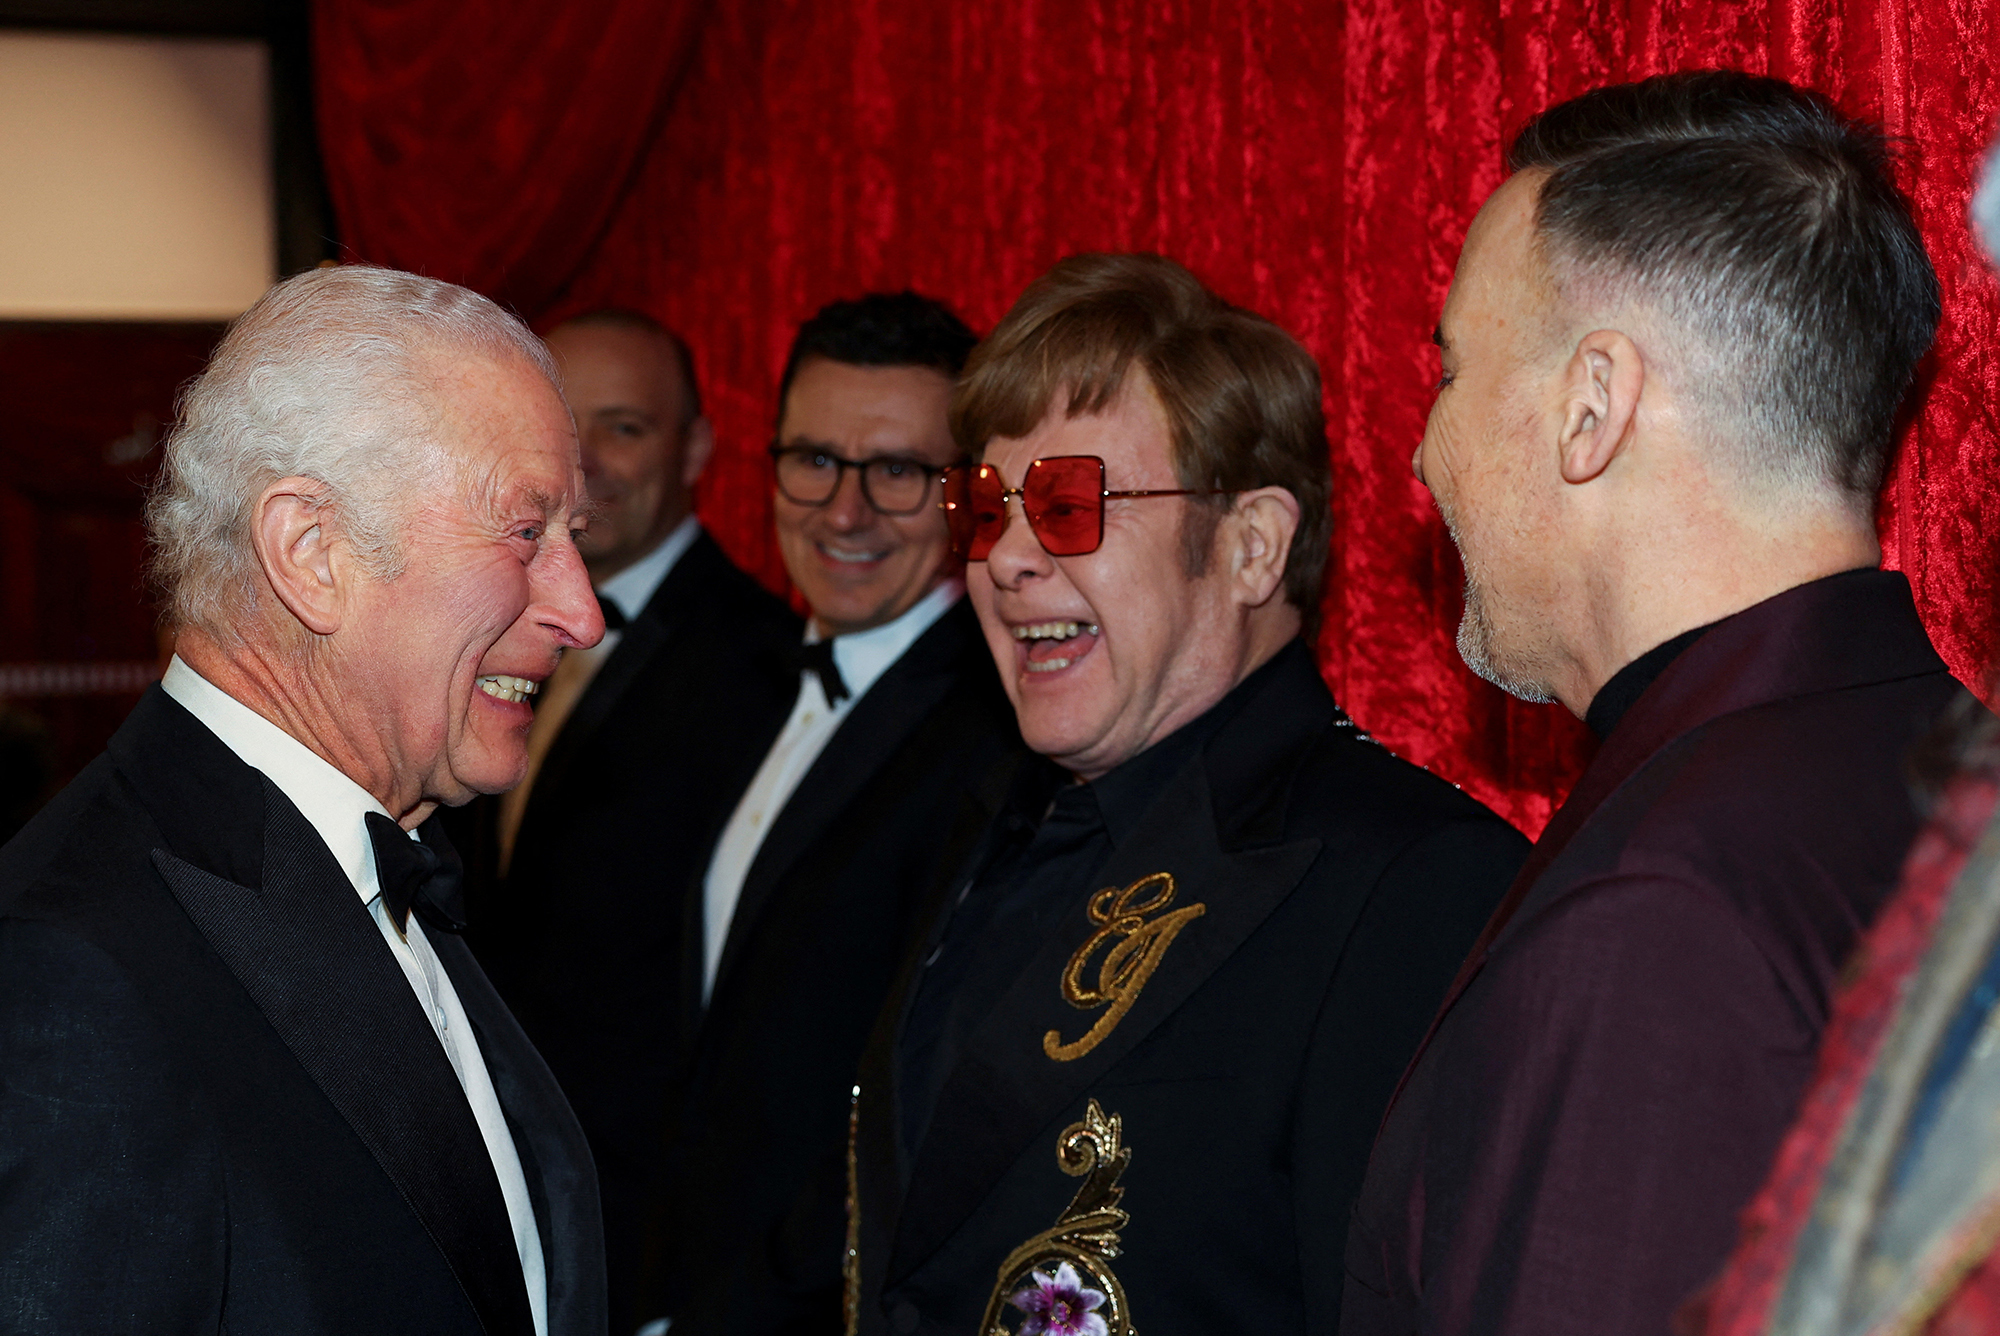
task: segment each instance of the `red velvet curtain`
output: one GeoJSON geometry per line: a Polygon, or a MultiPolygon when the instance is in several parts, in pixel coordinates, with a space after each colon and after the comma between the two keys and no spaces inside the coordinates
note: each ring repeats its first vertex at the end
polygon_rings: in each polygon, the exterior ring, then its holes
{"type": "Polygon", "coordinates": [[[342,226],[358,256],[467,280],[514,303],[539,325],[603,302],[644,307],[682,331],[695,346],[720,443],[701,498],[702,516],[739,561],[780,586],[763,460],[778,369],[795,322],[834,297],[910,285],[953,301],[976,327],[991,327],[1023,285],[1065,252],[1103,248],[1160,250],[1297,334],[1321,361],[1327,392],[1338,527],[1320,656],[1336,695],[1380,739],[1538,831],[1587,754],[1582,729],[1558,708],[1521,706],[1469,676],[1452,649],[1462,579],[1450,544],[1408,466],[1436,376],[1429,338],[1466,223],[1502,175],[1503,142],[1533,112],[1593,85],[1677,68],[1727,64],[1811,84],[1905,139],[1905,175],[1946,289],[1946,322],[1882,512],[1889,561],[1910,573],[1932,632],[1957,673],[1977,681],[1995,645],[2000,294],[1969,241],[1963,213],[1977,159],[2000,110],[1993,6],[1905,0],[1230,0],[1020,0],[1008,5],[859,0],[847,7],[741,0],[701,15],[676,0],[624,0],[532,10],[451,0],[328,0],[317,6],[322,130],[342,226]]]}
{"type": "Polygon", "coordinates": [[[564,7],[479,0],[332,0],[315,6],[319,126],[327,157],[329,187],[342,235],[353,253],[368,260],[463,283],[527,313],[555,303],[588,263],[637,172],[649,162],[706,16],[707,0],[604,0],[564,7]]]}

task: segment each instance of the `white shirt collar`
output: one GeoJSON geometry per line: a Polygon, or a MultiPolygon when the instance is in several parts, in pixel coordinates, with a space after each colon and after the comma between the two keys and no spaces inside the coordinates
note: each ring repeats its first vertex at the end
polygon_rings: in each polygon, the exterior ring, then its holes
{"type": "Polygon", "coordinates": [[[701,533],[701,527],[695,516],[691,515],[682,520],[654,549],[598,586],[598,593],[615,604],[628,620],[637,617],[651,600],[660,585],[701,533]]]}
{"type": "MultiPolygon", "coordinates": [[[[858,699],[965,593],[962,579],[949,578],[941,582],[922,599],[891,622],[860,632],[835,637],[832,642],[835,663],[851,695],[850,702],[858,699]]],[[[804,640],[809,644],[821,639],[809,618],[804,640]]]]}
{"type": "Polygon", "coordinates": [[[365,903],[373,902],[380,890],[373,848],[364,819],[369,812],[391,815],[369,792],[278,726],[209,682],[177,656],[173,657],[161,683],[164,690],[211,731],[243,761],[269,778],[315,828],[365,903]]]}

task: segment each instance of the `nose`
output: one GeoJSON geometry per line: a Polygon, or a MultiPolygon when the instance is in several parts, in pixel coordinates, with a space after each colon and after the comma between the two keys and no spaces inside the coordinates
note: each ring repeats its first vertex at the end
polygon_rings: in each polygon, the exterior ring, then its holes
{"type": "Polygon", "coordinates": [[[1421,484],[1428,485],[1425,481],[1423,470],[1423,446],[1421,440],[1413,453],[1411,463],[1412,471],[1417,481],[1421,484]]]}
{"type": "Polygon", "coordinates": [[[998,587],[1017,590],[1025,581],[1052,574],[1053,560],[1042,546],[1021,510],[1021,499],[1017,496],[1009,496],[1004,504],[1009,507],[1008,523],[990,551],[986,561],[989,577],[998,587]]]}
{"type": "Polygon", "coordinates": [[[565,543],[541,554],[532,566],[534,584],[531,590],[538,605],[538,621],[553,633],[558,648],[589,648],[601,642],[605,632],[603,613],[581,556],[573,543],[565,543]]]}
{"type": "Polygon", "coordinates": [[[824,509],[829,523],[837,532],[848,533],[863,529],[873,523],[876,512],[863,493],[860,469],[849,468],[842,470],[833,495],[825,504],[824,509]]]}

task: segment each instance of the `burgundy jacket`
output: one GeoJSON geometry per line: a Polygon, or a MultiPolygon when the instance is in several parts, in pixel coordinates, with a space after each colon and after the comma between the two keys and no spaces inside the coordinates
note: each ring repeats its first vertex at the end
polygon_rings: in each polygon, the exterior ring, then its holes
{"type": "Polygon", "coordinates": [[[1804,584],[1720,622],[1671,663],[1624,716],[1537,844],[1489,933],[1490,945],[1468,962],[1384,1122],[1350,1227],[1341,1331],[1352,1336],[1622,1336],[1667,1332],[1674,1307],[1719,1269],[1736,1235],[1735,1215],[1759,1185],[1809,1078],[1838,970],[1891,890],[1919,822],[1903,767],[1908,748],[1961,691],[1929,643],[1902,575],[1866,569],[1804,584]]]}

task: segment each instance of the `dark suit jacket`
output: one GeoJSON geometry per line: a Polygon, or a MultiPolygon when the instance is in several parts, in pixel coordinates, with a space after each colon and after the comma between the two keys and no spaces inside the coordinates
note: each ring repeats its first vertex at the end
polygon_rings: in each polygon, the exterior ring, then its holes
{"type": "MultiPolygon", "coordinates": [[[[1050,1031],[1070,1043],[1108,1013],[1077,1010],[1060,991],[1066,964],[1097,928],[1080,899],[981,1027],[944,1083],[923,1144],[906,1160],[898,1122],[898,1033],[915,990],[915,967],[872,1038],[860,1079],[856,1155],[859,1330],[868,1333],[972,1333],[1011,1249],[1056,1224],[1079,1183],[1057,1170],[1057,1136],[1095,1101],[1120,1120],[1130,1162],[1122,1177],[1122,1251],[1112,1264],[1145,1336],[1232,1331],[1330,1331],[1336,1319],[1344,1223],[1382,1107],[1460,960],[1523,856],[1527,842],[1486,808],[1359,734],[1335,705],[1302,642],[1258,670],[1216,708],[1231,713],[1204,747],[1162,786],[1139,822],[1121,833],[1096,883],[1118,888],[1163,871],[1177,879],[1176,907],[1205,906],[1169,944],[1129,1010],[1088,1054],[1057,1062],[1044,1047],[1050,1031]]],[[[1099,979],[1099,955],[1087,959],[1084,980],[1099,979]]]]}
{"type": "Polygon", "coordinates": [[[684,1069],[699,1001],[699,977],[689,980],[684,960],[700,939],[685,936],[712,845],[791,709],[800,678],[783,654],[802,634],[798,617],[733,564],[705,532],[684,553],[589,684],[546,755],[521,822],[508,879],[494,879],[496,799],[462,808],[453,834],[488,871],[468,887],[471,945],[563,1086],[588,1136],[601,1175],[614,1328],[629,1336],[648,1187],[661,1168],[661,1122],[684,1069]]]}
{"type": "MultiPolygon", "coordinates": [[[[0,854],[0,1329],[11,1332],[385,1333],[533,1333],[527,1295],[500,1186],[465,1095],[407,980],[330,851],[282,793],[155,686],[98,759],[0,854]]],[[[550,1333],[593,1336],[605,1328],[603,1261],[595,1179],[585,1142],[553,1079],[458,939],[429,934],[463,1004],[515,1138],[546,1256],[550,1333]]]]}
{"type": "MultiPolygon", "coordinates": [[[[674,1316],[674,1334],[839,1329],[840,1256],[845,1214],[845,1150],[851,1088],[862,1047],[912,940],[926,925],[942,869],[962,863],[985,827],[968,795],[1040,760],[1026,751],[968,600],[946,613],[859,699],[772,825],[746,876],[698,1038],[687,1091],[668,1132],[672,1172],[657,1215],[659,1271],[654,1313],[674,1316]]],[[[699,950],[686,963],[699,987],[699,950]]]]}
{"type": "Polygon", "coordinates": [[[1860,932],[1893,888],[1917,822],[1903,761],[1911,744],[1961,691],[1930,646],[1901,575],[1865,570],[1805,584],[1719,623],[1669,665],[1620,721],[1538,844],[1514,889],[1520,902],[1442,1016],[1386,1121],[1353,1222],[1344,1333],[1664,1334],[1673,1307],[1721,1265],[1735,1236],[1735,1215],[1761,1180],[1810,1072],[1835,978],[1860,932]]]}

